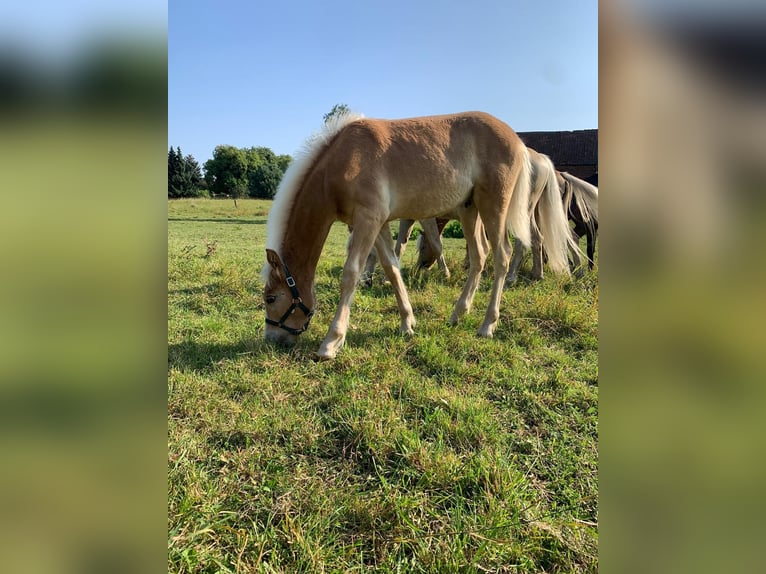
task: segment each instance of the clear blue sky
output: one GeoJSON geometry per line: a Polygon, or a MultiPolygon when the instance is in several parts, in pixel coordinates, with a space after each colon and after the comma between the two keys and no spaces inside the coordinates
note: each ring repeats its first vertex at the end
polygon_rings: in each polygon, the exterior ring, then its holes
{"type": "Polygon", "coordinates": [[[201,164],[211,157],[215,145],[267,146],[279,154],[293,154],[307,137],[322,126],[322,116],[339,102],[369,117],[395,118],[476,110],[494,114],[518,131],[598,128],[597,0],[314,0],[273,1],[241,0],[170,0],[168,5],[169,37],[169,145],[180,146],[184,154],[192,154],[201,164]]]}

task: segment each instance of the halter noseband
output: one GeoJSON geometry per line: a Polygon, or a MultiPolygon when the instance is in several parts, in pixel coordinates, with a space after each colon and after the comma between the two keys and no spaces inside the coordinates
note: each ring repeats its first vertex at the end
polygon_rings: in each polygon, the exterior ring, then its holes
{"type": "Polygon", "coordinates": [[[292,277],[286,264],[283,261],[286,282],[292,294],[292,304],[277,322],[266,317],[265,322],[270,325],[277,326],[294,335],[299,335],[307,330],[315,311],[309,309],[303,302],[299,294],[294,278],[292,277]],[[306,316],[306,321],[302,327],[297,329],[285,325],[284,322],[295,312],[296,308],[300,309],[306,316]]]}

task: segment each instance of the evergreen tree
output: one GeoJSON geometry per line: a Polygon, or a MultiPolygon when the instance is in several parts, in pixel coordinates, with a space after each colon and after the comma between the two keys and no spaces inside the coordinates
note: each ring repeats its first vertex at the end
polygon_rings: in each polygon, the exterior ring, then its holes
{"type": "Polygon", "coordinates": [[[168,197],[183,197],[185,192],[183,159],[179,148],[175,150],[171,147],[168,156],[168,197]]]}
{"type": "Polygon", "coordinates": [[[202,195],[201,189],[203,181],[201,168],[193,156],[189,155],[184,157],[180,147],[174,149],[171,145],[168,155],[168,197],[174,198],[181,197],[196,197],[202,195]]]}
{"type": "Polygon", "coordinates": [[[188,191],[190,196],[198,196],[202,195],[202,190],[204,182],[200,165],[192,155],[187,155],[184,160],[184,169],[186,176],[186,181],[188,184],[188,191]]]}

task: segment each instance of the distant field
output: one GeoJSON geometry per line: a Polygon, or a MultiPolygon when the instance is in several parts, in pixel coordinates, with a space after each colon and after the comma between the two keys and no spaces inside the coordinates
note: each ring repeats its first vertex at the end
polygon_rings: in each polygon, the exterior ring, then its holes
{"type": "Polygon", "coordinates": [[[336,308],[348,232],[343,224],[334,225],[317,269],[317,312],[309,330],[291,352],[273,348],[262,342],[264,313],[259,273],[264,262],[265,224],[270,201],[214,200],[197,199],[168,201],[168,572],[593,572],[597,571],[598,325],[598,272],[576,281],[548,276],[537,284],[523,282],[505,292],[494,340],[475,337],[487,304],[490,278],[484,277],[470,314],[455,328],[446,323],[463,283],[464,240],[445,239],[446,259],[453,277],[447,282],[436,267],[419,278],[410,273],[416,252],[412,243],[401,264],[418,324],[414,338],[401,338],[394,291],[378,280],[371,290],[357,289],[346,344],[335,361],[319,363],[312,361],[336,308]]]}

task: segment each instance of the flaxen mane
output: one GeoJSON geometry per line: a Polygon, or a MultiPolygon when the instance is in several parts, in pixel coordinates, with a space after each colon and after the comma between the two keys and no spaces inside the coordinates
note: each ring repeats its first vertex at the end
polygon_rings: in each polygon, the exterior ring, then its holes
{"type": "MultiPolygon", "coordinates": [[[[285,226],[290,214],[294,198],[308,170],[314,163],[319,154],[342,128],[355,121],[364,118],[363,114],[348,112],[333,117],[324,125],[322,129],[308,138],[294,157],[282,179],[274,198],[267,222],[267,230],[266,249],[272,249],[281,255],[282,242],[285,226]]],[[[261,279],[264,283],[268,280],[269,268],[267,263],[261,272],[261,279]]]]}

